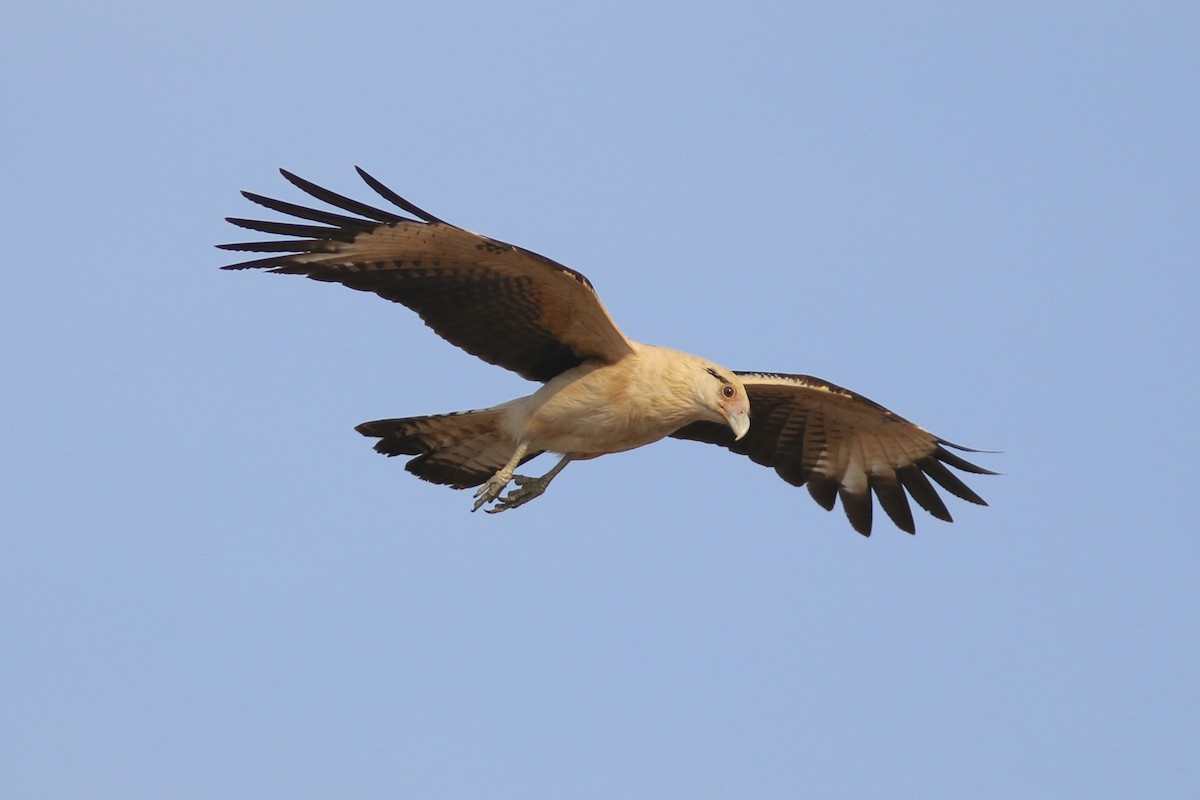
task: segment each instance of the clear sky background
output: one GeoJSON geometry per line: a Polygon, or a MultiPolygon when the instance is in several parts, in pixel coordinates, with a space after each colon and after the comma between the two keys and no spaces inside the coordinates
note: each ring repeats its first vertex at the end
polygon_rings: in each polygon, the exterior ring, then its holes
{"type": "Polygon", "coordinates": [[[0,33],[4,262],[0,277],[3,438],[0,457],[0,793],[6,797],[1009,798],[1200,797],[1196,489],[1200,227],[1200,16],[1195,3],[362,3],[29,3],[9,11],[0,33]],[[531,391],[532,385],[446,345],[404,308],[330,284],[216,268],[230,260],[212,244],[246,238],[221,218],[257,215],[238,189],[301,200],[274,170],[280,166],[367,201],[355,163],[445,219],[544,253],[586,273],[628,335],[702,354],[731,368],[811,373],[861,392],[950,440],[1004,452],[978,459],[1004,476],[971,479],[990,508],[952,501],[953,526],[921,514],[915,539],[881,519],[868,540],[767,470],[713,447],[678,441],[570,467],[541,500],[507,515],[469,514],[470,495],[417,481],[352,430],[362,420],[487,406],[531,391]]]}

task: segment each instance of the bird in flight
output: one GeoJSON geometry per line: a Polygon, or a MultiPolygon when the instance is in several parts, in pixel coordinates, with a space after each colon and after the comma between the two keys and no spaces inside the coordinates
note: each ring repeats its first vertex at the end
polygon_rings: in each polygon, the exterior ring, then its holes
{"type": "Polygon", "coordinates": [[[473,510],[506,511],[537,498],[568,463],[638,448],[669,437],[715,444],[772,469],[790,485],[806,486],[815,502],[830,511],[839,499],[854,531],[871,534],[873,496],[899,529],[916,533],[909,497],[938,520],[953,521],[934,484],[970,503],[987,504],[948,467],[975,474],[994,475],[952,451],[981,452],[947,442],[861,395],[808,375],[731,371],[699,356],[631,340],[620,331],[584,275],[541,255],[449,224],[407,201],[361,169],[357,171],[368,186],[407,216],[344,197],[281,169],[283,177],[310,196],[339,210],[320,210],[243,191],[246,199],[294,219],[283,222],[227,217],[237,227],[289,238],[218,245],[221,249],[269,254],[223,267],[295,274],[376,294],[414,310],[434,332],[473,355],[543,385],[530,395],[484,409],[365,422],[355,430],[378,440],[374,449],[387,456],[408,455],[407,470],[425,480],[459,489],[476,487],[473,510]],[[523,463],[545,452],[559,454],[558,462],[540,478],[514,474],[523,463]]]}

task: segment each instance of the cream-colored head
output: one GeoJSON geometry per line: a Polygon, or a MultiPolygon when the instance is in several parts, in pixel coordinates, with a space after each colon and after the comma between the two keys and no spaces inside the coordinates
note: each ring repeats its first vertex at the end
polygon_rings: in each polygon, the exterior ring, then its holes
{"type": "Polygon", "coordinates": [[[695,399],[707,410],[711,412],[710,420],[728,424],[734,434],[735,440],[743,438],[750,429],[750,404],[745,388],[740,379],[730,371],[706,362],[700,362],[700,371],[696,375],[694,389],[696,393],[695,399]]]}

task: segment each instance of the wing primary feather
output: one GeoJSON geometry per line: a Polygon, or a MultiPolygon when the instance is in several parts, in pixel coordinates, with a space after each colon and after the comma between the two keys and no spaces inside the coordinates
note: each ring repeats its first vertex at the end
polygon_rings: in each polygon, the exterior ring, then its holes
{"type": "Polygon", "coordinates": [[[280,241],[246,242],[215,245],[218,249],[238,251],[302,253],[313,252],[336,252],[335,248],[326,240],[280,240],[280,241]]]}
{"type": "Polygon", "coordinates": [[[317,226],[303,225],[287,222],[266,221],[227,217],[226,221],[243,228],[264,233],[292,236],[303,238],[337,240],[352,242],[355,234],[336,228],[317,226]]]}
{"type": "Polygon", "coordinates": [[[986,506],[986,502],[955,475],[939,460],[932,455],[915,463],[930,477],[948,491],[966,501],[986,506]]]}
{"type": "Polygon", "coordinates": [[[331,191],[298,176],[284,169],[279,169],[282,176],[291,183],[310,195],[329,204],[349,212],[381,222],[397,222],[405,219],[398,215],[352,199],[331,191]]]}
{"type": "Polygon", "coordinates": [[[950,466],[966,472],[985,475],[996,475],[997,473],[974,464],[947,450],[940,445],[945,444],[955,448],[969,452],[982,452],[959,447],[943,441],[939,441],[939,445],[934,454],[936,458],[950,466]]]}
{"type": "MultiPolygon", "coordinates": [[[[965,446],[939,438],[938,443],[960,451],[975,453],[996,454],[1003,451],[979,449],[965,446]]],[[[996,475],[1001,473],[992,473],[996,475]]]]}
{"type": "MultiPolygon", "coordinates": [[[[279,267],[284,266],[290,261],[290,256],[273,256],[268,258],[255,259],[222,266],[221,269],[226,270],[259,269],[266,269],[274,273],[279,267]]],[[[218,245],[217,247],[221,249],[237,249],[239,248],[226,245],[218,245]]]]}
{"type": "Polygon", "coordinates": [[[896,469],[896,475],[902,485],[920,506],[936,518],[948,522],[953,522],[952,517],[943,501],[926,476],[917,466],[910,464],[896,469]]]}
{"type": "Polygon", "coordinates": [[[275,211],[293,216],[343,228],[354,231],[364,232],[372,230],[379,226],[378,222],[361,219],[319,210],[267,197],[243,190],[242,195],[250,201],[275,211]]]}
{"type": "Polygon", "coordinates": [[[372,176],[360,167],[355,166],[356,170],[362,179],[377,193],[403,210],[427,222],[447,224],[442,220],[427,212],[402,197],[372,176]]]}

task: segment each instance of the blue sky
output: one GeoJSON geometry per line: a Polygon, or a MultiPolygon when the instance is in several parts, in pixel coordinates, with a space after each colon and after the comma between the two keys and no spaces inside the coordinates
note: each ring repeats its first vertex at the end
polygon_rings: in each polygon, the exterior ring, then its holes
{"type": "Polygon", "coordinates": [[[1190,3],[470,4],[212,4],[48,3],[11,12],[1,33],[6,266],[0,271],[5,479],[0,490],[0,784],[11,797],[1196,797],[1200,784],[1195,759],[1198,529],[1189,499],[1197,443],[1197,267],[1200,262],[1200,12],[1190,3]],[[223,272],[215,243],[241,238],[222,217],[254,215],[238,189],[300,200],[274,171],[281,166],[343,193],[370,199],[356,163],[438,216],[551,256],[587,274],[629,336],[702,354],[732,368],[810,373],[859,391],[952,441],[1004,452],[979,459],[1005,475],[971,480],[990,508],[953,502],[953,526],[923,516],[914,539],[881,522],[869,540],[764,469],[712,447],[677,441],[568,468],[543,499],[510,514],[469,514],[470,496],[417,481],[352,431],[361,420],[486,406],[531,391],[531,384],[453,349],[403,309],[363,294],[295,278],[223,272]]]}

